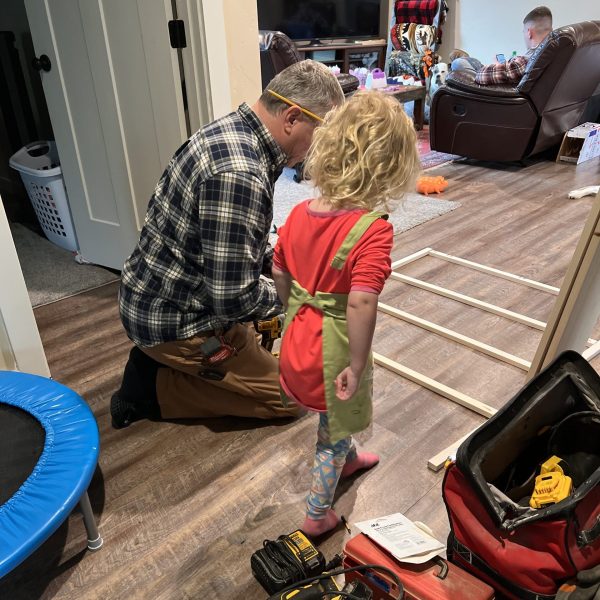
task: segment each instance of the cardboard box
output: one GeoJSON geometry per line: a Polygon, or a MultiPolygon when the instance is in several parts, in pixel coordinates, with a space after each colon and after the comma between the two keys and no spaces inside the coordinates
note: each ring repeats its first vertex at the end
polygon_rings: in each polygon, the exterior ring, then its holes
{"type": "Polygon", "coordinates": [[[588,122],[570,130],[566,133],[561,144],[557,158],[557,162],[567,162],[579,164],[590,159],[600,156],[600,124],[588,122]]]}

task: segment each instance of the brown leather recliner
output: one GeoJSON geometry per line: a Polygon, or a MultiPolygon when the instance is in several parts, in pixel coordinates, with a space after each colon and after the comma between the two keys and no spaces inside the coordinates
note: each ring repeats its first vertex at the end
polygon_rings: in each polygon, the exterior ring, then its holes
{"type": "MultiPolygon", "coordinates": [[[[259,42],[262,80],[262,86],[264,90],[273,77],[287,67],[305,59],[298,51],[293,41],[284,33],[277,31],[267,31],[261,30],[259,33],[259,42]]],[[[345,95],[349,95],[359,87],[359,82],[357,78],[349,74],[341,73],[337,75],[338,81],[345,95]]]]}
{"type": "Polygon", "coordinates": [[[261,65],[262,87],[264,89],[275,75],[287,67],[302,60],[302,58],[293,41],[286,35],[279,31],[270,31],[260,30],[259,35],[260,61],[261,65]]]}
{"type": "MultiPolygon", "coordinates": [[[[283,32],[259,30],[259,42],[262,84],[263,91],[274,76],[287,67],[304,59],[298,51],[293,41],[283,32]]],[[[337,77],[343,92],[347,96],[351,95],[359,86],[359,80],[354,76],[347,74],[339,74],[337,77]]],[[[300,182],[303,178],[303,167],[301,162],[296,168],[295,181],[300,182]]]]}
{"type": "Polygon", "coordinates": [[[433,150],[489,161],[518,161],[547,149],[560,143],[565,132],[579,124],[582,113],[600,81],[600,21],[587,21],[554,30],[538,47],[528,63],[526,72],[516,87],[510,84],[483,86],[474,83],[474,74],[463,71],[452,72],[447,78],[445,86],[439,88],[432,98],[430,116],[430,143],[433,150]]]}

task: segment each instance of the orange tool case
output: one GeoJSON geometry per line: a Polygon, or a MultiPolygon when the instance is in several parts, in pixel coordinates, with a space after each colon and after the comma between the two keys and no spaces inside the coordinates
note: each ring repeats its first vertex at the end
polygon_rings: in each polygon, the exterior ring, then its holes
{"type": "MultiPolygon", "coordinates": [[[[431,560],[419,565],[400,562],[380,546],[362,533],[348,541],[344,549],[344,568],[348,568],[368,564],[380,565],[389,568],[397,575],[404,587],[403,600],[493,600],[495,596],[492,588],[465,571],[443,559],[431,560]]],[[[344,574],[347,582],[358,578],[373,591],[373,600],[396,600],[398,596],[398,588],[389,575],[382,571],[370,570],[359,572],[351,572],[344,574]]]]}

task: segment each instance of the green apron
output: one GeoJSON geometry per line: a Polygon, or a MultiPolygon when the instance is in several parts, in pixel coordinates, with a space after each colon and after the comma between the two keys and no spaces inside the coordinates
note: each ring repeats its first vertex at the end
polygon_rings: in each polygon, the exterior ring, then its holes
{"type": "MultiPolygon", "coordinates": [[[[297,280],[292,281],[283,333],[294,318],[301,306],[309,304],[322,312],[323,373],[326,405],[328,415],[330,438],[333,443],[365,429],[371,423],[372,409],[373,362],[371,353],[355,394],[349,401],[341,401],[336,397],[335,380],[339,373],[350,364],[350,353],[346,317],[348,294],[340,294],[317,291],[314,296],[298,284],[297,280]]],[[[350,252],[373,222],[379,218],[388,216],[378,212],[363,214],[347,235],[330,264],[331,268],[341,271],[350,252]]],[[[282,400],[285,406],[288,400],[282,390],[282,400]]]]}

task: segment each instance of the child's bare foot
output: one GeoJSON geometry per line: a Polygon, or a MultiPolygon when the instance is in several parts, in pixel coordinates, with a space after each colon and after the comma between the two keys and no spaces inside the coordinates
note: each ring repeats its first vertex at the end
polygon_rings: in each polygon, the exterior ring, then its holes
{"type": "Polygon", "coordinates": [[[342,522],[333,510],[329,509],[325,515],[325,517],[321,519],[314,519],[307,516],[301,528],[306,535],[312,538],[318,537],[334,529],[342,522]]]}
{"type": "Polygon", "coordinates": [[[350,476],[359,470],[368,469],[372,468],[378,463],[380,459],[378,455],[370,452],[361,452],[352,460],[346,462],[341,472],[341,478],[345,478],[350,476]]]}

